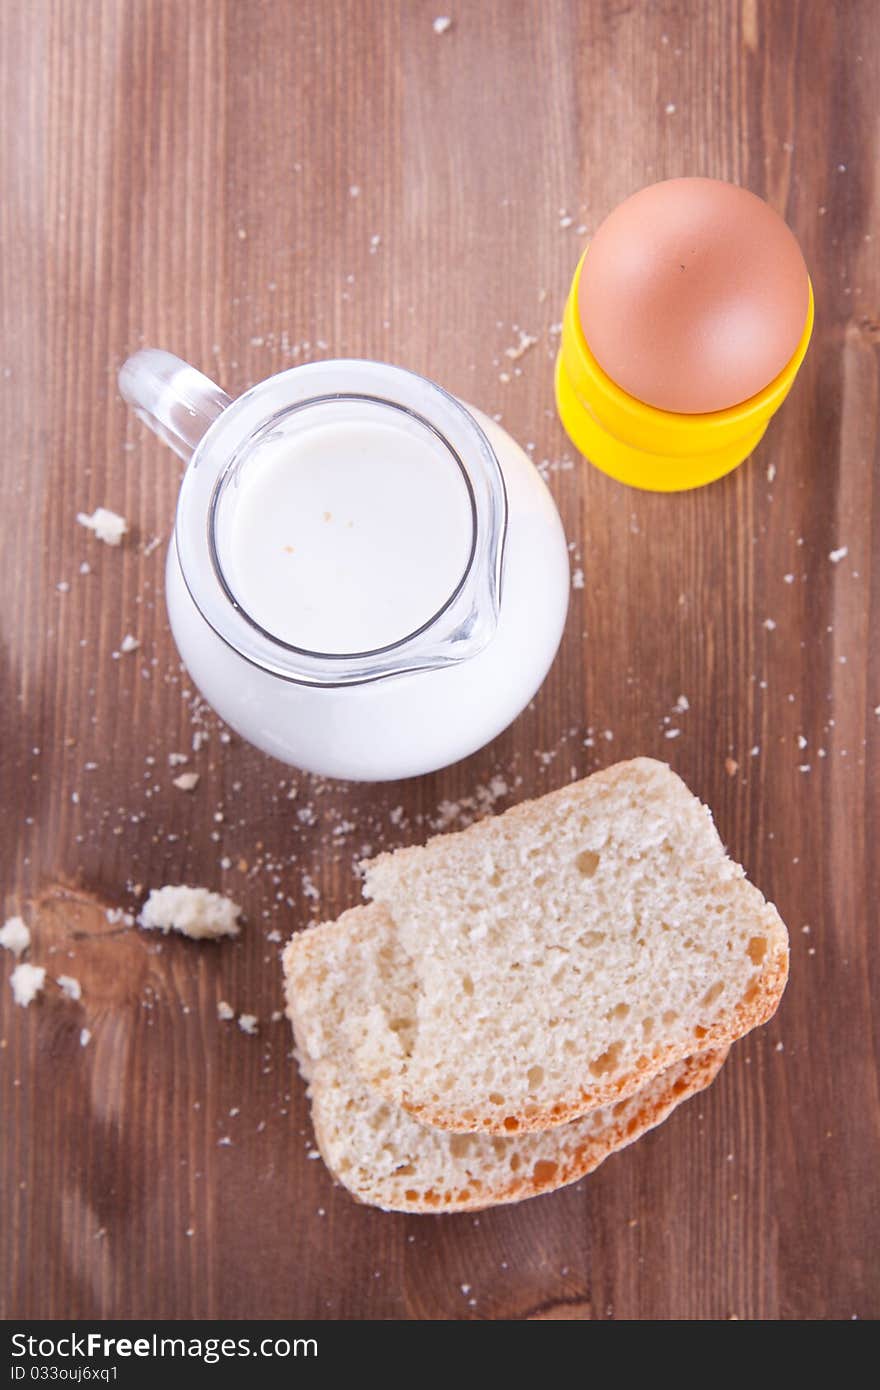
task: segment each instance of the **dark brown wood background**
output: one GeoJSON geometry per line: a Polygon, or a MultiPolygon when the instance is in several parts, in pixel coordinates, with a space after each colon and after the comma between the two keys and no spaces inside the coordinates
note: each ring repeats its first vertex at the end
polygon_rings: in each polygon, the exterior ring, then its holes
{"type": "Polygon", "coordinates": [[[880,499],[876,493],[880,268],[877,188],[880,37],[874,0],[624,4],[547,0],[413,1],[5,0],[1,7],[0,400],[3,421],[0,892],[7,912],[23,911],[36,935],[30,959],[82,979],[79,1006],[51,987],[29,1011],[13,1007],[2,960],[3,1306],[6,1316],[458,1318],[849,1318],[880,1313],[876,1016],[880,710],[880,499]],[[497,809],[635,753],[667,758],[714,810],[724,841],[786,918],[792,937],[791,983],[774,1023],[737,1046],[716,1085],[655,1133],[570,1190],[480,1217],[406,1218],[357,1207],[312,1160],[307,1110],[281,1008],[278,938],[358,901],[357,854],[422,839],[454,802],[503,777],[497,809]],[[586,584],[574,592],[561,654],[535,704],[490,748],[440,775],[380,788],[319,783],[263,758],[200,711],[177,660],[164,614],[161,573],[181,469],[123,408],[114,381],[124,355],[145,342],[178,351],[234,392],[296,361],[341,354],[386,358],[429,375],[503,420],[544,465],[586,584]],[[669,498],[624,490],[575,457],[553,413],[552,362],[567,285],[587,236],[618,201],[645,182],[693,172],[737,180],[770,200],[797,231],[814,279],[818,315],[813,346],[792,395],[751,462],[707,490],[669,498]],[[249,920],[238,943],[202,946],[113,927],[80,889],[130,911],[163,882],[199,883],[232,894],[249,920]],[[119,551],[98,544],[74,519],[101,504],[126,514],[133,530],[119,551]],[[172,787],[169,752],[186,751],[202,781],[190,796],[172,787]],[[261,1018],[255,1039],[216,1019],[218,998],[261,1018]],[[521,328],[539,340],[515,365],[505,355],[521,328]],[[138,652],[113,658],[126,631],[140,639],[138,652]],[[438,36],[431,21],[447,11],[454,25],[438,36]]]}

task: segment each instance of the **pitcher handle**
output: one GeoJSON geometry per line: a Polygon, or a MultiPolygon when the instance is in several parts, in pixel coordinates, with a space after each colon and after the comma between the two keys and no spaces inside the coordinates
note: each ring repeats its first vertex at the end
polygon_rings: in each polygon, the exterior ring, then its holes
{"type": "Polygon", "coordinates": [[[206,431],[231,403],[231,398],[218,386],[196,369],[172,354],[159,349],[145,348],[128,357],[120,370],[118,380],[121,395],[147,425],[185,461],[189,460],[206,431]]]}

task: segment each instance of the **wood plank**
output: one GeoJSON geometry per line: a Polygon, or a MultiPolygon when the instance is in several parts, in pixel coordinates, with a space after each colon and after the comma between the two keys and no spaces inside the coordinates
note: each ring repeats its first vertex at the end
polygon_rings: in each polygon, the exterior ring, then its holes
{"type": "Polygon", "coordinates": [[[833,7],[790,1],[620,5],[559,0],[473,0],[437,35],[435,6],[416,2],[108,0],[74,9],[62,0],[9,0],[1,7],[0,404],[3,420],[0,669],[0,887],[6,912],[24,910],[35,932],[32,959],[83,979],[80,1005],[51,987],[27,1012],[12,1005],[5,953],[0,1011],[4,1260],[0,1306],[5,1317],[687,1318],[851,1318],[880,1314],[876,951],[880,657],[880,510],[877,499],[879,289],[876,78],[880,40],[871,0],[833,7]],[[513,1209],[449,1218],[389,1216],[355,1206],[313,1160],[306,1104],[280,1009],[279,938],[359,900],[354,861],[365,851],[418,841],[495,779],[496,810],[635,753],[665,757],[714,809],[724,839],[792,928],[792,981],[775,1022],[738,1046],[712,1090],[576,1187],[513,1209]],[[312,356],[369,355],[420,370],[502,420],[544,467],[586,584],[575,590],[561,654],[534,705],[489,748],[441,774],[380,788],[328,783],[286,769],[224,734],[181,670],[165,617],[161,574],[181,468],[119,401],[114,378],[125,355],[145,342],[180,352],[233,392],[312,356]],[[642,183],[688,172],[734,179],[769,198],[796,230],[812,272],[818,310],[814,343],[792,395],[750,464],[706,490],[677,497],[637,495],[575,458],[553,412],[552,367],[562,306],[580,249],[605,212],[642,183]],[[214,947],[152,938],[106,921],[105,903],[134,910],[148,887],[181,880],[221,889],[243,905],[249,925],[239,941],[214,947]],[[74,519],[101,504],[127,515],[132,531],[119,551],[100,545],[74,519]],[[186,752],[201,781],[191,796],[173,787],[168,754],[186,752]],[[218,999],[261,1018],[255,1039],[216,1017],[218,999]],[[503,381],[520,328],[539,339],[503,381]],[[114,657],[129,631],[140,649],[114,657]]]}

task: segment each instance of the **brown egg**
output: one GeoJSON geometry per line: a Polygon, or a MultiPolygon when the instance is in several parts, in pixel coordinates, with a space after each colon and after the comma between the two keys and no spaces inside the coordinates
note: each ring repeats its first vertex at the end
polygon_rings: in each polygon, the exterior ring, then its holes
{"type": "Polygon", "coordinates": [[[784,221],[767,203],[745,189],[703,177],[664,181],[639,191],[616,208],[600,226],[589,247],[580,279],[578,308],[585,338],[600,366],[627,393],[648,404],[673,412],[700,413],[732,407],[760,391],[781,371],[797,349],[808,313],[808,273],[799,245],[784,221]]]}

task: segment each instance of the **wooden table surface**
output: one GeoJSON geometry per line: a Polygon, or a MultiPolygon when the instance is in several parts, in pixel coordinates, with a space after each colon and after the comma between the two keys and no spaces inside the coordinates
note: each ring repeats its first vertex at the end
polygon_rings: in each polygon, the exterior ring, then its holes
{"type": "Polygon", "coordinates": [[[874,3],[612,3],[560,0],[457,0],[447,32],[434,32],[439,3],[366,0],[95,0],[6,0],[0,9],[2,529],[2,906],[31,922],[31,960],[82,980],[78,1005],[52,985],[28,1011],[13,1005],[2,958],[3,1308],[6,1317],[625,1318],[848,1318],[880,1313],[876,1020],[880,709],[880,499],[876,491],[880,269],[877,92],[880,35],[874,3]],[[402,845],[638,753],[667,759],[714,810],[723,839],[790,925],[792,978],[776,1019],[736,1047],[714,1088],[573,1189],[477,1217],[405,1217],[357,1207],[310,1155],[308,1109],[280,1009],[279,939],[360,900],[354,862],[365,849],[402,845]],[[580,570],[560,655],[534,705],[491,747],[443,773],[392,786],[339,785],[294,773],[224,733],[181,671],[165,617],[161,574],[181,468],[125,409],[114,387],[119,363],[140,344],[166,346],[236,393],[270,373],[317,356],[352,355],[391,360],[431,376],[503,420],[546,472],[580,570]],[[797,232],[814,279],[818,313],[813,345],[791,397],[751,461],[723,482],[683,496],[644,495],[616,485],[574,455],[553,412],[552,365],[566,287],[586,238],[617,201],[650,180],[696,172],[739,181],[770,200],[797,232]],[[147,887],[199,883],[232,895],[248,915],[240,941],[202,946],[109,924],[100,903],[135,911],[147,887]],[[98,543],[74,519],[102,504],[126,515],[132,531],[117,550],[98,543]],[[169,753],[186,753],[201,782],[191,795],[172,786],[169,753]],[[260,1018],[255,1038],[217,1020],[219,998],[260,1018]],[[538,342],[512,364],[520,329],[538,342]]]}

